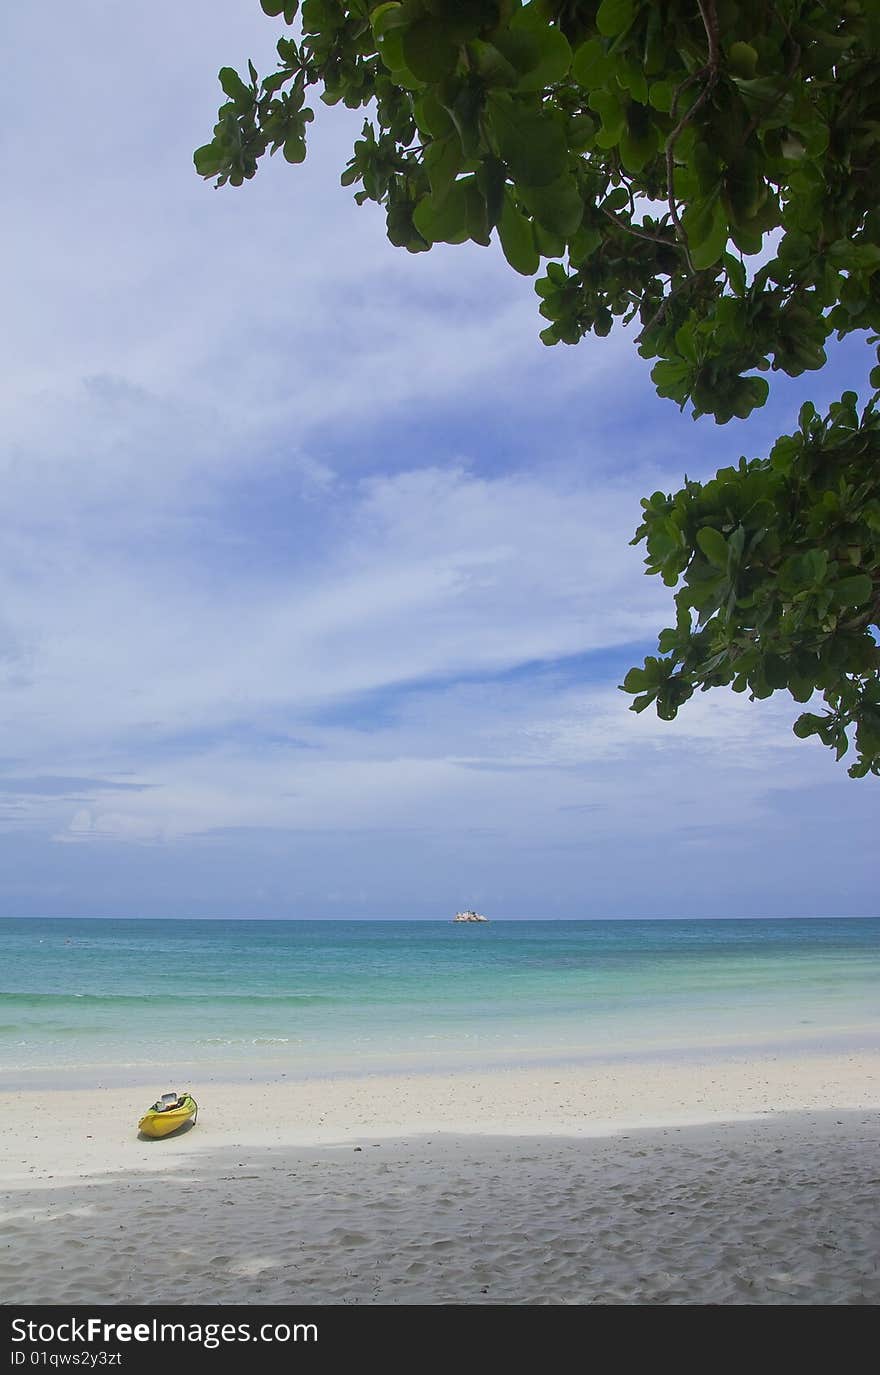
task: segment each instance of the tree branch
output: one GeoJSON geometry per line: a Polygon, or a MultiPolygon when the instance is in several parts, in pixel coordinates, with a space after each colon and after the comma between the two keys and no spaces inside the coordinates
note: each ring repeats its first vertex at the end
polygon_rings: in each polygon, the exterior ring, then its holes
{"type": "Polygon", "coordinates": [[[677,122],[667,140],[665,149],[667,182],[667,197],[671,216],[678,237],[683,246],[689,271],[693,275],[695,270],[691,259],[686,235],[679,216],[674,193],[674,151],[677,140],[709,96],[717,80],[720,62],[720,51],[717,15],[714,0],[698,0],[698,6],[708,42],[708,60],[705,67],[685,78],[675,91],[671,107],[671,119],[677,120],[679,99],[690,84],[700,79],[704,80],[703,88],[693,105],[677,122]]]}
{"type": "Polygon", "coordinates": [[[634,343],[640,344],[645,335],[657,324],[661,321],[673,299],[686,287],[692,285],[695,279],[692,275],[682,280],[663,297],[658,308],[649,321],[645,324],[640,332],[636,337],[634,343]]]}
{"type": "Polygon", "coordinates": [[[708,44],[708,68],[717,74],[720,60],[719,32],[715,0],[697,0],[699,10],[707,36],[708,44]]]}
{"type": "Polygon", "coordinates": [[[617,227],[627,233],[651,242],[658,243],[668,248],[677,248],[675,242],[666,237],[653,234],[620,220],[609,210],[600,207],[604,215],[617,227]]]}

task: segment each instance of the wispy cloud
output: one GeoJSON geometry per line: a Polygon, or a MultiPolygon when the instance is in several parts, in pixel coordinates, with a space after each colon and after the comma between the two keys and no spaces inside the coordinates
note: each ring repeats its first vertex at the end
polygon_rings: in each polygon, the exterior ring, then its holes
{"type": "Polygon", "coordinates": [[[121,792],[142,792],[151,785],[106,779],[45,775],[30,777],[0,776],[0,795],[14,796],[63,797],[81,793],[95,793],[104,791],[121,792]]]}

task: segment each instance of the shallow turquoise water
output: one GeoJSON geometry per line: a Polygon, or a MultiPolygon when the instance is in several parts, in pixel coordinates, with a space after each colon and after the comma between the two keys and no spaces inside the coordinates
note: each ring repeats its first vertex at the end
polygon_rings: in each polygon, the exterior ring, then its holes
{"type": "Polygon", "coordinates": [[[0,919],[0,1069],[11,1083],[81,1072],[144,1071],[191,1065],[234,1073],[299,1076],[409,1067],[439,1068],[631,1056],[703,1053],[738,1048],[877,1046],[880,1042],[880,920],[497,922],[484,927],[418,922],[139,921],[0,919]]]}

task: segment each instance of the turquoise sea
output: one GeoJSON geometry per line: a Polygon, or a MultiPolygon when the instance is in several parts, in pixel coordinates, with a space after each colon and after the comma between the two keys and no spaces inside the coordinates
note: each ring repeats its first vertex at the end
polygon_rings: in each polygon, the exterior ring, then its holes
{"type": "Polygon", "coordinates": [[[826,1050],[880,1045],[880,919],[672,921],[494,922],[485,926],[406,922],[1,919],[0,924],[0,1070],[5,1085],[163,1080],[189,1072],[233,1079],[332,1074],[711,1054],[745,1050],[826,1050]]]}

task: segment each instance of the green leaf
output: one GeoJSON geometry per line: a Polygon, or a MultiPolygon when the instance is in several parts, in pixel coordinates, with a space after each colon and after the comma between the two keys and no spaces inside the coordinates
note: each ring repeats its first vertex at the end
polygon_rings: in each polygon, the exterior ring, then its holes
{"type": "Polygon", "coordinates": [[[293,78],[294,74],[291,70],[282,70],[271,74],[262,80],[262,92],[269,95],[273,94],[278,90],[287,82],[293,78]]]}
{"type": "Polygon", "coordinates": [[[592,38],[581,45],[576,51],[572,60],[571,74],[574,80],[588,91],[604,86],[613,74],[614,66],[613,59],[609,58],[605,44],[599,38],[592,38]]]}
{"type": "Polygon", "coordinates": [[[733,81],[742,96],[743,102],[750,115],[758,119],[761,128],[780,128],[787,125],[794,106],[794,97],[792,84],[784,75],[776,77],[767,77],[744,80],[733,76],[733,81]]]}
{"type": "Polygon", "coordinates": [[[783,656],[771,653],[766,656],[764,662],[764,670],[767,686],[777,690],[787,687],[789,679],[789,668],[783,656]]]}
{"type": "Polygon", "coordinates": [[[680,356],[690,364],[697,365],[699,361],[699,356],[694,322],[686,321],[675,333],[675,346],[680,356]]]}
{"type": "Polygon", "coordinates": [[[536,221],[533,226],[536,246],[541,257],[550,258],[563,258],[566,248],[564,237],[545,229],[536,221]]]}
{"type": "Polygon", "coordinates": [[[465,158],[469,158],[479,156],[483,139],[483,90],[470,82],[457,89],[451,102],[447,106],[459,136],[465,158]]]}
{"type": "Polygon", "coordinates": [[[731,254],[725,252],[723,260],[731,288],[737,296],[741,297],[745,295],[746,289],[746,276],[744,266],[740,260],[731,254]]]}
{"type": "Polygon", "coordinates": [[[520,78],[517,69],[506,57],[499,46],[478,40],[474,40],[469,44],[467,49],[472,66],[485,86],[509,88],[516,86],[520,78]]]}
{"type": "Polygon", "coordinates": [[[602,126],[596,137],[597,144],[603,148],[613,147],[619,140],[626,123],[626,110],[621,97],[616,93],[597,90],[592,93],[589,100],[590,107],[600,116],[602,126]]]}
{"type": "Polygon", "coordinates": [[[502,212],[498,227],[499,237],[504,255],[509,264],[518,272],[524,275],[533,275],[538,269],[540,261],[532,225],[516,206],[510,191],[505,191],[502,212]]]}
{"type": "Polygon", "coordinates": [[[728,540],[728,562],[730,567],[735,568],[739,566],[742,558],[745,542],[745,528],[740,523],[731,534],[728,540]]]}
{"type": "Polygon", "coordinates": [[[743,41],[733,42],[728,51],[728,66],[733,76],[748,80],[754,77],[758,59],[758,53],[752,45],[743,41]]]}
{"type": "Polygon", "coordinates": [[[798,717],[794,724],[793,729],[794,734],[800,739],[804,739],[818,732],[824,725],[824,719],[810,713],[805,713],[798,717]]]}
{"type": "Polygon", "coordinates": [[[601,204],[601,209],[607,212],[614,213],[630,205],[630,198],[628,188],[621,186],[611,191],[610,193],[601,204]]]}
{"type": "Polygon", "coordinates": [[[728,563],[728,545],[726,540],[720,532],[712,527],[704,527],[698,531],[696,538],[697,543],[709,562],[720,569],[726,570],[728,563]]]}
{"type": "Polygon", "coordinates": [[[254,92],[242,80],[234,69],[225,66],[219,73],[219,81],[224,93],[232,99],[237,108],[248,108],[254,103],[254,92]]]}
{"type": "Polygon", "coordinates": [[[683,403],[689,393],[692,379],[692,367],[686,361],[679,359],[662,359],[651,370],[651,376],[660,395],[669,397],[683,403]]]}
{"type": "Polygon", "coordinates": [[[511,27],[507,32],[496,35],[493,40],[499,50],[520,74],[516,83],[519,92],[541,91],[546,87],[562,81],[568,73],[572,62],[571,48],[564,34],[558,28],[531,26],[527,29],[511,27]]]}
{"type": "Polygon", "coordinates": [[[453,70],[458,60],[460,44],[451,37],[448,26],[439,19],[429,16],[419,20],[404,32],[402,43],[402,51],[407,67],[418,79],[429,84],[440,82],[453,70]]]}
{"type": "Polygon", "coordinates": [[[410,80],[414,81],[418,80],[408,67],[404,54],[403,45],[405,30],[398,26],[392,26],[377,37],[377,47],[379,56],[396,81],[403,85],[409,86],[410,80]]]}
{"type": "Polygon", "coordinates": [[[413,214],[413,222],[417,230],[429,243],[462,241],[467,235],[467,201],[465,181],[455,181],[439,200],[432,195],[423,198],[418,204],[413,214]]]}
{"type": "MultiPolygon", "coordinates": [[[[602,233],[596,226],[582,224],[578,231],[569,238],[569,254],[572,265],[579,267],[591,257],[602,244],[602,233]]],[[[539,249],[542,247],[539,239],[539,249]]],[[[559,252],[564,252],[564,246],[559,252]]]]}
{"type": "Polygon", "coordinates": [[[632,58],[627,59],[618,59],[615,65],[615,73],[617,81],[624,89],[628,91],[634,102],[642,106],[648,106],[648,84],[644,69],[641,63],[632,58]]]}
{"type": "Polygon", "coordinates": [[[305,159],[306,155],[306,140],[299,135],[293,135],[285,141],[283,148],[283,155],[286,161],[292,164],[302,163],[305,159]]]}
{"type": "Polygon", "coordinates": [[[807,401],[801,406],[798,417],[798,425],[803,434],[807,436],[811,423],[816,419],[816,408],[812,402],[807,401]]]}
{"type": "MultiPolygon", "coordinates": [[[[621,160],[627,171],[635,173],[641,171],[657,154],[659,142],[657,130],[653,124],[642,124],[641,128],[637,128],[632,120],[628,120],[621,132],[619,143],[621,160]]],[[[631,107],[631,111],[639,107],[631,107]]]]}
{"type": "Polygon", "coordinates": [[[217,144],[212,142],[197,149],[194,154],[193,159],[196,170],[203,177],[212,177],[220,173],[226,162],[226,158],[223,152],[218,148],[217,144]]]}
{"type": "Polygon", "coordinates": [[[845,240],[839,240],[832,244],[829,251],[829,258],[836,265],[851,271],[866,271],[871,273],[880,267],[880,245],[869,243],[855,243],[845,240]]]}
{"type": "Polygon", "coordinates": [[[622,690],[631,693],[638,693],[643,691],[652,685],[652,681],[645,669],[636,667],[629,670],[624,679],[622,686],[622,690]]]}
{"type": "Polygon", "coordinates": [[[649,105],[663,113],[670,113],[677,86],[672,81],[662,80],[651,84],[648,94],[649,105]]]}
{"type": "Polygon", "coordinates": [[[567,172],[548,185],[539,187],[520,187],[520,194],[528,209],[541,226],[552,233],[558,233],[567,239],[574,235],[580,226],[584,211],[584,203],[575,177],[567,172]]]}
{"type": "Polygon", "coordinates": [[[467,237],[484,246],[488,246],[491,238],[486,201],[476,177],[467,177],[462,183],[465,194],[465,218],[467,237]]]}
{"type": "Polygon", "coordinates": [[[412,208],[411,202],[397,202],[388,208],[386,220],[386,231],[390,242],[396,246],[410,248],[416,233],[413,225],[412,208]]]}
{"type": "Polygon", "coordinates": [[[434,139],[442,139],[454,131],[455,127],[452,117],[434,92],[428,90],[414,101],[414,115],[419,129],[434,139]]]}
{"type": "Polygon", "coordinates": [[[603,36],[613,37],[627,29],[632,22],[635,12],[635,0],[602,0],[596,15],[596,27],[603,36]]]}
{"type": "Polygon", "coordinates": [[[490,154],[482,162],[477,173],[477,182],[485,202],[488,227],[490,231],[498,225],[502,213],[506,186],[506,169],[503,163],[490,154]]]}
{"type": "Polygon", "coordinates": [[[814,549],[806,552],[800,560],[800,569],[802,580],[805,585],[819,586],[823,581],[827,573],[828,556],[825,550],[814,549]]]}
{"type": "Polygon", "coordinates": [[[508,97],[494,94],[489,97],[488,107],[491,125],[496,138],[500,155],[508,165],[514,180],[526,187],[539,187],[548,185],[562,175],[567,165],[568,153],[562,124],[548,114],[523,111],[508,97]]]}
{"type": "Polygon", "coordinates": [[[379,5],[370,13],[370,23],[374,33],[377,37],[381,37],[393,27],[405,26],[407,18],[407,13],[402,4],[397,0],[388,0],[388,2],[379,5]]]}
{"type": "Polygon", "coordinates": [[[688,240],[691,259],[695,268],[700,270],[710,267],[720,259],[725,249],[728,237],[728,225],[726,213],[719,196],[715,194],[709,199],[693,203],[682,218],[682,224],[688,240]]]}
{"type": "Polygon", "coordinates": [[[636,697],[630,705],[630,710],[636,713],[640,713],[646,709],[655,699],[656,693],[650,692],[636,697]]]}
{"type": "Polygon", "coordinates": [[[454,131],[450,136],[433,142],[425,152],[424,162],[431,188],[432,199],[436,206],[440,204],[454,182],[461,168],[463,160],[461,146],[457,135],[454,131]]]}
{"type": "Polygon", "coordinates": [[[841,605],[855,608],[863,606],[870,599],[873,589],[872,579],[865,574],[858,574],[841,579],[836,584],[834,590],[836,599],[841,605]]]}
{"type": "Polygon", "coordinates": [[[567,138],[568,145],[571,151],[577,153],[588,151],[594,144],[596,132],[596,123],[588,114],[580,114],[572,118],[568,123],[567,138]]]}

